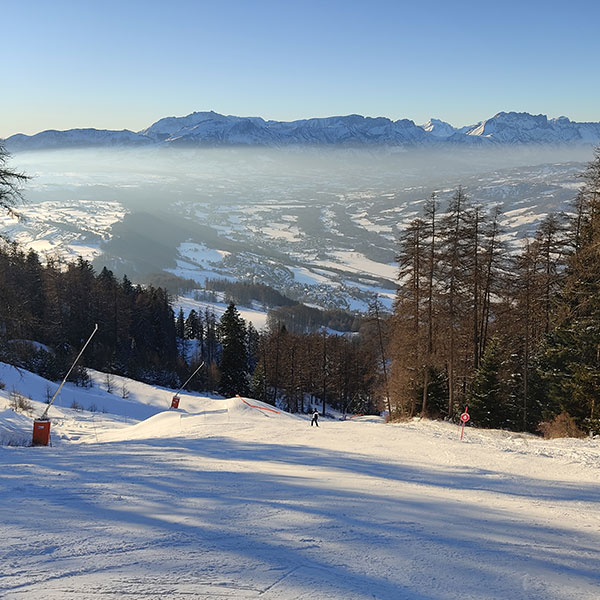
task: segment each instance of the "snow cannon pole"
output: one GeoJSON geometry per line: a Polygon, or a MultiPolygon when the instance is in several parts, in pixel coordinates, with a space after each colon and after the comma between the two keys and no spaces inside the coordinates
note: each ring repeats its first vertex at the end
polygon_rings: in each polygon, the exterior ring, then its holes
{"type": "Polygon", "coordinates": [[[179,389],[175,394],[172,400],[171,408],[178,408],[179,404],[179,394],[185,387],[189,382],[204,365],[205,363],[203,360],[201,363],[179,389]]]}
{"type": "Polygon", "coordinates": [[[52,397],[45,410],[43,414],[39,420],[46,420],[47,418],[48,412],[54,401],[67,380],[73,369],[98,329],[98,325],[96,324],[92,333],[81,350],[73,363],[64,378],[62,382],[52,397]]]}

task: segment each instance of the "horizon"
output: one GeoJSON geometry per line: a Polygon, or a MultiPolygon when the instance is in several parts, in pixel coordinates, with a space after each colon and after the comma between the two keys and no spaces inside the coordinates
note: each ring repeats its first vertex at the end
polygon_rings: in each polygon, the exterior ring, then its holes
{"type": "Polygon", "coordinates": [[[535,0],[525,5],[509,0],[500,9],[469,0],[450,6],[440,0],[426,1],[415,6],[385,0],[319,3],[314,0],[285,4],[270,0],[258,0],[253,4],[235,0],[216,6],[208,2],[176,0],[167,8],[157,0],[122,2],[108,0],[101,5],[59,0],[51,4],[38,0],[13,4],[4,8],[5,42],[10,60],[5,60],[5,85],[0,123],[0,138],[49,130],[88,128],[138,131],[168,115],[188,115],[204,105],[226,115],[258,115],[270,120],[284,121],[352,114],[411,120],[420,125],[434,117],[458,127],[478,123],[501,111],[549,115],[552,119],[564,115],[577,122],[598,122],[600,117],[595,101],[600,95],[600,82],[591,75],[600,44],[594,30],[600,7],[585,0],[571,1],[568,13],[548,10],[547,3],[535,0]],[[570,26],[569,19],[577,21],[577,28],[570,26]]]}

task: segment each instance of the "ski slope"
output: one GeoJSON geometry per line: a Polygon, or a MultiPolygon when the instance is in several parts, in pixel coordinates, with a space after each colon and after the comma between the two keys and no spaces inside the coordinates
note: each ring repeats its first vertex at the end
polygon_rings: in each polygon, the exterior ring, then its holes
{"type": "Polygon", "coordinates": [[[31,437],[32,417],[41,415],[49,381],[0,363],[0,442],[0,598],[11,600],[32,599],[214,598],[255,599],[518,600],[597,600],[600,596],[600,439],[546,441],[529,435],[466,428],[463,443],[454,424],[420,421],[389,425],[372,416],[343,421],[321,420],[319,428],[310,427],[308,417],[290,415],[251,399],[225,399],[181,393],[180,410],[168,410],[173,391],[114,377],[112,395],[104,390],[105,375],[92,372],[96,385],[87,391],[67,384],[51,410],[52,447],[10,446],[31,437]],[[32,397],[32,416],[11,411],[9,397],[13,389],[32,397]],[[124,383],[130,395],[126,400],[118,396],[124,383]],[[70,408],[74,401],[97,412],[70,408]]]}

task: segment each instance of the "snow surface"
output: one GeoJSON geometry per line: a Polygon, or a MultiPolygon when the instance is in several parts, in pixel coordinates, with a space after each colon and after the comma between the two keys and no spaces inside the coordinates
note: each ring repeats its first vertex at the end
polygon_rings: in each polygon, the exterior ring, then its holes
{"type": "Polygon", "coordinates": [[[185,242],[178,247],[179,254],[183,257],[196,265],[207,268],[216,263],[220,263],[229,253],[208,248],[205,244],[200,244],[185,242]]]}
{"type": "MultiPolygon", "coordinates": [[[[206,309],[214,313],[217,319],[221,318],[228,307],[228,303],[224,302],[211,302],[203,300],[196,300],[187,296],[177,296],[173,301],[173,305],[176,315],[182,309],[186,319],[192,309],[202,315],[206,309]]],[[[235,306],[239,314],[247,322],[252,323],[253,327],[258,330],[262,330],[266,327],[268,314],[266,310],[255,309],[247,307],[235,306]]]]}
{"type": "MultiPolygon", "coordinates": [[[[366,274],[386,278],[393,281],[397,278],[398,267],[397,263],[388,264],[384,264],[369,259],[359,252],[353,251],[337,251],[329,253],[334,259],[345,266],[347,270],[362,274],[366,274]]],[[[336,267],[338,263],[334,262],[320,261],[318,264],[328,267],[336,267]]]]}
{"type": "Polygon", "coordinates": [[[123,219],[126,212],[118,202],[101,202],[82,199],[68,199],[64,201],[44,201],[37,203],[25,203],[19,207],[19,212],[25,219],[20,220],[8,214],[0,213],[0,231],[9,238],[37,252],[42,258],[60,258],[67,261],[81,257],[86,260],[92,260],[101,254],[100,241],[110,238],[112,226],[123,219]]]}
{"type": "MultiPolygon", "coordinates": [[[[0,597],[10,600],[41,598],[193,598],[483,600],[597,600],[600,587],[599,439],[545,441],[530,435],[466,428],[464,442],[458,440],[458,427],[448,423],[417,421],[386,426],[378,417],[359,417],[340,422],[321,418],[320,428],[309,427],[308,418],[272,412],[252,399],[219,399],[181,393],[180,410],[166,410],[173,392],[117,377],[114,394],[104,391],[104,374],[92,372],[96,385],[88,391],[66,384],[60,406],[51,407],[52,447],[0,446],[0,597]],[[93,403],[109,412],[80,411],[67,408],[73,398],[86,407],[93,403]],[[122,383],[130,390],[129,400],[118,397],[122,383]]],[[[10,411],[8,395],[13,388],[32,396],[33,414],[40,415],[45,387],[55,385],[27,372],[0,363],[0,378],[7,386],[0,394],[0,436],[30,439],[32,417],[10,411]]]]}

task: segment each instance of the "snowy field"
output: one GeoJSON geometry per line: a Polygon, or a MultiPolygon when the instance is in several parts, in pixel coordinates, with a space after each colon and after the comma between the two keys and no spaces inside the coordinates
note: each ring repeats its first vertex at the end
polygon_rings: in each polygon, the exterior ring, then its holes
{"type": "Polygon", "coordinates": [[[457,425],[426,422],[386,425],[377,418],[360,417],[345,421],[322,420],[319,428],[310,428],[308,419],[273,411],[253,400],[211,398],[182,393],[180,410],[168,410],[173,392],[115,377],[108,394],[105,375],[94,372],[95,386],[86,391],[67,385],[52,409],[52,447],[27,447],[8,445],[31,437],[32,417],[11,411],[9,396],[17,390],[32,397],[33,417],[42,414],[44,397],[56,384],[0,363],[0,437],[0,597],[4,599],[231,598],[239,599],[540,600],[597,600],[600,596],[600,439],[546,441],[527,435],[467,428],[461,443],[457,425]],[[68,408],[75,402],[96,412],[68,408]],[[129,396],[121,399],[124,384],[129,396]]]}
{"type": "MultiPolygon", "coordinates": [[[[201,315],[207,310],[214,313],[217,319],[221,318],[228,307],[228,304],[224,302],[210,302],[202,300],[196,300],[187,296],[176,296],[173,301],[173,306],[176,315],[182,309],[186,318],[192,309],[201,315]]],[[[241,317],[247,322],[251,323],[258,330],[266,329],[268,313],[266,309],[236,307],[241,317]]]]}

